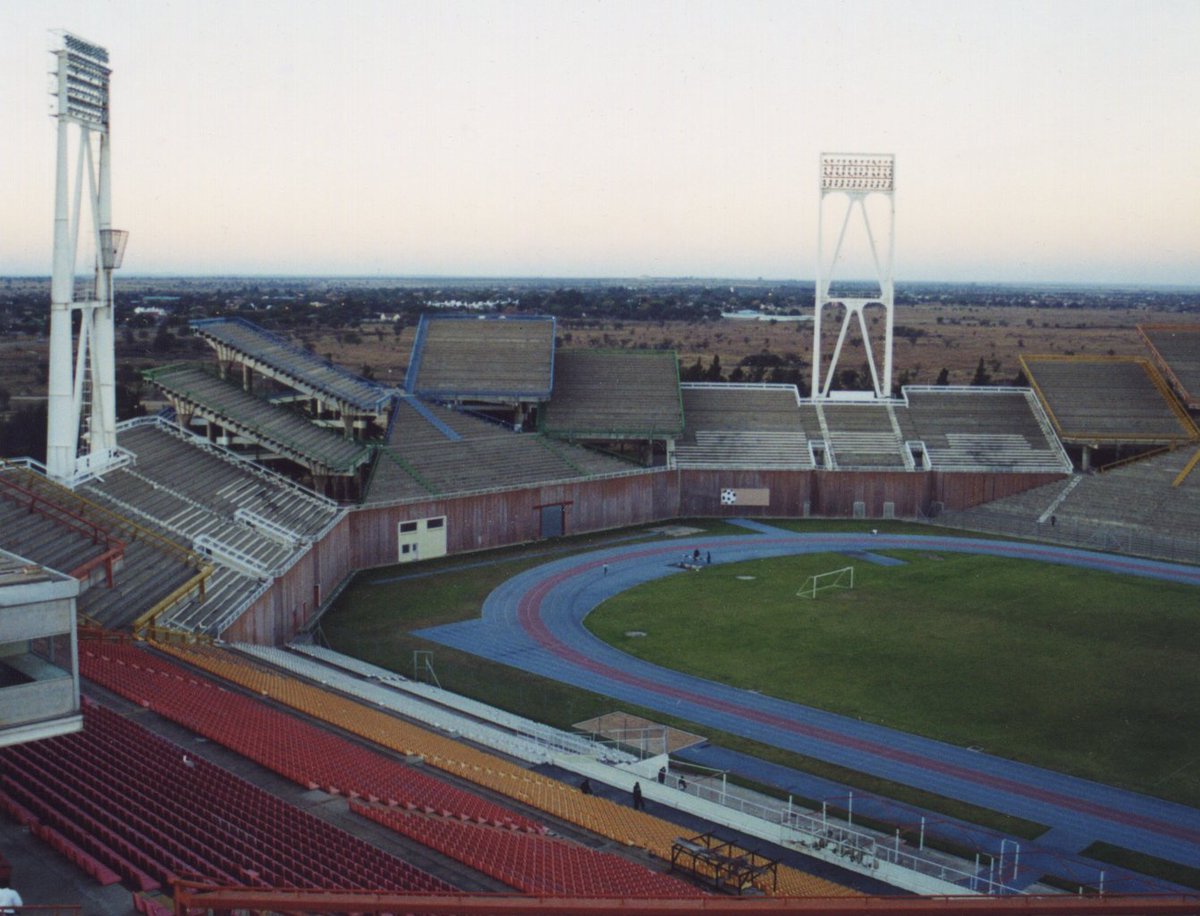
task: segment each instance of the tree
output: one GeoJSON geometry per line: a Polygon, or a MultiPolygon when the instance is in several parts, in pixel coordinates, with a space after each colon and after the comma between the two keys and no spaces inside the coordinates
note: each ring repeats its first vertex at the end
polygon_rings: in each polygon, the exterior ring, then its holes
{"type": "Polygon", "coordinates": [[[154,339],[152,344],[152,348],[155,353],[161,354],[169,352],[174,346],[176,341],[175,337],[165,323],[159,325],[154,339]]]}
{"type": "Polygon", "coordinates": [[[980,356],[980,359],[971,382],[971,386],[986,386],[991,384],[992,378],[986,368],[984,358],[980,356]]]}
{"type": "Polygon", "coordinates": [[[705,370],[703,366],[701,358],[697,357],[695,363],[691,366],[681,371],[681,380],[690,382],[701,381],[705,380],[705,370]]]}
{"type": "Polygon", "coordinates": [[[723,380],[723,376],[720,363],[719,354],[714,354],[706,375],[706,381],[715,382],[719,382],[723,380]]]}
{"type": "Polygon", "coordinates": [[[947,368],[943,367],[938,375],[936,379],[935,384],[939,386],[947,386],[949,383],[949,372],[947,368]]]}

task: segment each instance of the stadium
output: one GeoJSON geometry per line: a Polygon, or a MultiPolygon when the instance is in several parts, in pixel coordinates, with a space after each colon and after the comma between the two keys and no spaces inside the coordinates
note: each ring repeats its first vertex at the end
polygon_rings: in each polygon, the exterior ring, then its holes
{"type": "MultiPolygon", "coordinates": [[[[1144,359],[1025,357],[1026,388],[891,387],[889,332],[875,389],[857,397],[793,386],[681,383],[674,352],[560,349],[553,317],[470,315],[424,316],[401,388],[387,388],[319,358],[288,339],[239,318],[195,321],[191,331],[213,349],[210,364],[161,366],[148,373],[169,408],[119,425],[104,414],[111,333],[91,330],[90,382],[51,378],[47,466],[15,461],[0,466],[0,589],[5,650],[0,775],[9,867],[28,895],[80,888],[67,912],[493,912],[824,911],[1197,912],[1194,888],[1086,855],[1097,841],[1186,867],[1200,860],[1200,813],[1187,806],[850,718],[643,662],[587,636],[581,620],[605,599],[665,577],[705,577],[726,564],[813,553],[850,557],[860,568],[896,564],[895,551],[980,554],[1126,573],[1195,587],[1198,583],[1200,336],[1195,326],[1144,325],[1144,359]],[[527,561],[490,591],[477,616],[423,629],[411,677],[327,646],[322,619],[364,570],[401,580],[517,556],[527,561]],[[608,697],[613,714],[563,729],[437,685],[439,645],[608,697]],[[945,816],[708,742],[706,731],[728,733],[1050,827],[1031,838],[945,816]]],[[[891,172],[868,156],[863,177],[832,157],[822,194],[890,193],[891,172]]],[[[866,300],[819,288],[850,323],[880,305],[891,328],[890,271],[866,300]]],[[[95,301],[110,297],[116,253],[98,256],[95,301]]],[[[95,63],[100,48],[68,44],[64,55],[95,63]]]]}

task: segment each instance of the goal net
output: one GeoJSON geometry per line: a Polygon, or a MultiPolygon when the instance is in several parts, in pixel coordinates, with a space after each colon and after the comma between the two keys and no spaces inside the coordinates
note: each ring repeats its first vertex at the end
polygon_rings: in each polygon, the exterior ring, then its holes
{"type": "Polygon", "coordinates": [[[797,593],[797,597],[816,598],[819,592],[832,589],[852,589],[854,585],[854,566],[850,566],[839,569],[809,576],[797,593]]]}

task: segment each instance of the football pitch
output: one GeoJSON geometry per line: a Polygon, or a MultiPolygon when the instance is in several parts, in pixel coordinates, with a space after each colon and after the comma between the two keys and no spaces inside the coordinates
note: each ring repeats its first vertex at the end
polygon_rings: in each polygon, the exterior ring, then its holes
{"type": "Polygon", "coordinates": [[[855,588],[822,591],[813,599],[796,595],[809,576],[847,566],[846,555],[802,555],[714,566],[649,582],[605,601],[585,619],[591,632],[634,656],[695,675],[957,744],[1193,805],[1200,804],[1200,598],[1191,586],[1033,562],[965,554],[888,551],[898,566],[855,560],[855,588]]]}

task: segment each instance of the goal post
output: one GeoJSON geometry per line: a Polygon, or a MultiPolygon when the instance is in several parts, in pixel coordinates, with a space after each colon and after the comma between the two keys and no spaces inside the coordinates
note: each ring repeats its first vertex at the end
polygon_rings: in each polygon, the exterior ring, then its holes
{"type": "Polygon", "coordinates": [[[816,598],[819,592],[832,589],[854,589],[854,566],[848,566],[835,570],[809,576],[796,594],[800,597],[809,598],[816,598]]]}

